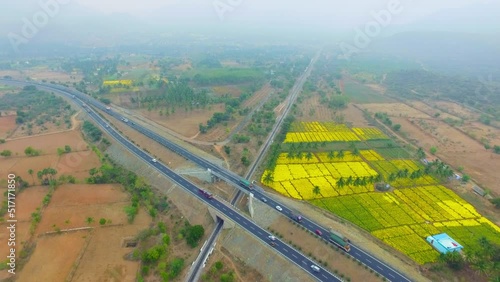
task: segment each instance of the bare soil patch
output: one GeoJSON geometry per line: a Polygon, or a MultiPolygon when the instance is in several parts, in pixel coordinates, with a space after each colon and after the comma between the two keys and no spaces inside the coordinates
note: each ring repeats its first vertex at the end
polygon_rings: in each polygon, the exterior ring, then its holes
{"type": "Polygon", "coordinates": [[[364,116],[363,112],[352,104],[349,104],[346,109],[340,110],[339,115],[343,116],[343,119],[353,127],[363,127],[372,126],[364,117],[364,116]]]}
{"type": "Polygon", "coordinates": [[[6,114],[2,113],[2,115],[0,118],[0,139],[4,139],[11,133],[15,130],[17,126],[15,120],[16,120],[16,116],[15,115],[3,116],[6,114]]]}
{"type": "Polygon", "coordinates": [[[437,114],[439,114],[438,117],[440,119],[444,119],[449,118],[457,120],[458,119],[464,119],[464,117],[460,116],[456,116],[443,111],[438,109],[439,108],[434,108],[423,102],[419,101],[409,101],[408,104],[409,105],[419,110],[428,115],[433,117],[437,114]]]}
{"type": "Polygon", "coordinates": [[[483,124],[479,122],[469,122],[460,127],[466,134],[472,137],[476,140],[482,143],[485,142],[490,144],[491,146],[496,145],[500,145],[500,130],[496,128],[483,124]]]}
{"type": "Polygon", "coordinates": [[[256,92],[248,99],[242,104],[242,108],[252,108],[254,107],[269,95],[270,95],[273,90],[269,83],[266,83],[263,87],[256,92]]]}
{"type": "Polygon", "coordinates": [[[199,123],[205,124],[212,116],[216,112],[224,112],[224,105],[220,104],[216,105],[212,105],[210,110],[208,109],[196,109],[192,111],[187,111],[187,112],[182,109],[176,109],[175,113],[168,116],[160,116],[159,111],[155,112],[148,112],[147,110],[143,110],[137,111],[142,115],[153,121],[174,131],[182,135],[187,137],[191,137],[195,135],[199,132],[199,123]]]}
{"type": "Polygon", "coordinates": [[[430,116],[405,104],[401,103],[377,103],[373,104],[360,104],[359,106],[368,111],[372,113],[383,112],[387,113],[390,117],[397,117],[420,118],[430,118],[430,116]]]}
{"type": "Polygon", "coordinates": [[[36,233],[41,235],[45,232],[55,231],[56,228],[65,229],[90,226],[97,226],[100,218],[111,219],[113,224],[123,224],[127,223],[127,218],[123,208],[129,204],[128,195],[115,186],[111,185],[83,185],[77,184],[73,185],[69,184],[57,188],[49,205],[43,212],[42,219],[37,228],[36,233]],[[90,217],[95,221],[89,224],[86,219],[90,217]]]}
{"type": "Polygon", "coordinates": [[[299,105],[299,107],[301,114],[299,118],[302,121],[329,121],[333,120],[334,111],[323,104],[319,101],[320,97],[317,95],[315,95],[305,100],[299,105]]]}
{"type": "Polygon", "coordinates": [[[37,244],[33,254],[28,262],[24,267],[21,272],[18,273],[16,281],[25,281],[32,282],[35,276],[37,281],[64,281],[71,270],[73,263],[78,256],[85,242],[85,237],[89,235],[88,231],[80,231],[78,232],[68,233],[57,235],[41,237],[37,240],[37,244]]]}
{"type": "Polygon", "coordinates": [[[500,174],[498,174],[498,167],[500,167],[500,156],[490,151],[486,150],[482,144],[468,136],[459,130],[441,121],[416,119],[393,118],[393,122],[402,124],[401,131],[405,133],[410,140],[417,146],[422,147],[429,151],[430,147],[435,146],[438,150],[436,155],[442,160],[454,167],[463,166],[465,172],[482,185],[496,193],[500,193],[500,189],[497,184],[500,183],[500,174]]]}
{"type": "Polygon", "coordinates": [[[18,152],[19,156],[24,155],[24,151],[26,147],[31,146],[36,149],[42,149],[42,155],[51,154],[57,154],[57,148],[64,148],[65,145],[69,145],[74,151],[86,150],[88,145],[85,141],[83,141],[81,132],[73,130],[75,131],[70,131],[50,134],[38,136],[32,136],[13,139],[8,139],[5,144],[0,144],[0,150],[7,149],[11,150],[14,154],[18,152]]]}
{"type": "Polygon", "coordinates": [[[60,72],[52,71],[47,67],[36,67],[23,71],[25,76],[29,77],[35,80],[39,80],[39,81],[43,80],[61,82],[78,82],[82,80],[83,76],[78,73],[69,74],[64,72],[60,72]]]}
{"type": "Polygon", "coordinates": [[[461,117],[468,120],[476,120],[481,116],[477,113],[469,109],[458,104],[453,102],[441,101],[432,102],[441,110],[451,114],[458,117],[461,117]]]}
{"type": "MultiPolygon", "coordinates": [[[[146,229],[151,222],[149,215],[141,209],[135,219],[133,224],[126,224],[122,226],[104,227],[96,227],[93,232],[88,245],[85,249],[74,275],[72,281],[136,281],[136,274],[139,270],[139,263],[135,261],[130,261],[123,259],[126,255],[133,251],[133,248],[127,248],[124,244],[124,240],[135,237],[141,230],[146,229]]],[[[120,211],[124,214],[123,210],[120,211]]]]}
{"type": "Polygon", "coordinates": [[[224,85],[222,86],[216,86],[212,87],[212,91],[216,94],[218,95],[222,95],[229,94],[229,95],[234,97],[238,97],[241,95],[242,91],[238,86],[234,85],[224,85]]]}

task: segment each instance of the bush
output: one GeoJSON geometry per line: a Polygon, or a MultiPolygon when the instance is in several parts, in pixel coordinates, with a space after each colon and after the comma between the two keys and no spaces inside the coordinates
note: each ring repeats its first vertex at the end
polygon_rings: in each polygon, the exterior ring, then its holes
{"type": "Polygon", "coordinates": [[[221,261],[217,261],[215,264],[215,268],[218,270],[221,270],[223,267],[223,263],[221,261]]]}
{"type": "Polygon", "coordinates": [[[99,221],[100,226],[101,225],[105,225],[106,223],[106,219],[105,218],[101,218],[99,221]]]}

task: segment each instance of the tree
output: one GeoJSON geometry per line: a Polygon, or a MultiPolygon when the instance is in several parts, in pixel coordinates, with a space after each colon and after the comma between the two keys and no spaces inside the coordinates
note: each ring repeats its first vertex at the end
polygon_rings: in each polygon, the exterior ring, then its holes
{"type": "Polygon", "coordinates": [[[26,156],[38,156],[40,153],[40,151],[36,150],[30,146],[26,148],[24,152],[25,152],[26,156]]]}
{"type": "Polygon", "coordinates": [[[28,172],[31,176],[32,178],[33,184],[34,186],[34,180],[33,173],[34,173],[33,169],[29,169],[28,172]]]}
{"type": "Polygon", "coordinates": [[[342,159],[343,159],[345,155],[344,150],[339,150],[337,154],[337,158],[342,159]]]}
{"type": "Polygon", "coordinates": [[[341,177],[337,180],[336,185],[339,189],[340,189],[344,187],[345,186],[345,182],[343,177],[341,177]]]}
{"type": "Polygon", "coordinates": [[[268,171],[264,177],[263,181],[265,182],[263,183],[269,184],[274,181],[274,177],[272,173],[273,172],[268,171]]]}
{"type": "Polygon", "coordinates": [[[419,147],[421,148],[418,148],[417,153],[417,158],[420,159],[424,159],[426,157],[425,150],[424,152],[423,148],[419,147]]]}
{"type": "Polygon", "coordinates": [[[500,209],[500,198],[495,198],[491,200],[491,203],[494,204],[497,209],[500,209]]]}
{"type": "Polygon", "coordinates": [[[218,270],[221,270],[223,267],[223,263],[221,261],[217,261],[215,264],[215,268],[218,270]]]}
{"type": "Polygon", "coordinates": [[[306,157],[307,160],[311,160],[313,157],[312,153],[311,152],[307,152],[306,157]]]}
{"type": "Polygon", "coordinates": [[[72,149],[71,148],[69,145],[65,145],[64,149],[65,153],[70,153],[72,149]]]}
{"type": "Polygon", "coordinates": [[[333,160],[335,157],[335,151],[330,151],[327,156],[327,157],[329,160],[333,160]]]}
{"type": "Polygon", "coordinates": [[[186,242],[193,248],[197,246],[199,240],[203,237],[204,233],[204,229],[203,226],[199,225],[193,225],[195,226],[188,227],[186,233],[186,242]]]}
{"type": "Polygon", "coordinates": [[[397,124],[393,125],[393,130],[395,131],[399,131],[401,127],[401,125],[400,124],[397,124]]]}
{"type": "Polygon", "coordinates": [[[319,186],[315,185],[313,188],[313,192],[312,190],[313,194],[315,194],[317,197],[320,193],[320,191],[321,191],[319,186]]]}
{"type": "Polygon", "coordinates": [[[430,148],[430,152],[433,156],[434,155],[437,153],[437,148],[434,146],[430,148]]]}
{"type": "Polygon", "coordinates": [[[498,145],[494,145],[493,149],[496,154],[500,154],[500,146],[498,145]]]}
{"type": "Polygon", "coordinates": [[[452,251],[445,254],[441,254],[439,258],[442,262],[445,262],[448,266],[454,270],[461,270],[464,266],[465,262],[462,256],[459,252],[452,251]]]}
{"type": "Polygon", "coordinates": [[[466,174],[465,173],[462,177],[462,182],[466,183],[470,180],[470,176],[466,174]]]}
{"type": "Polygon", "coordinates": [[[225,145],[224,148],[225,153],[229,156],[230,156],[231,148],[229,146],[225,145]]]}
{"type": "Polygon", "coordinates": [[[94,222],[94,219],[91,217],[87,217],[86,221],[88,225],[89,224],[90,224],[94,222]]]}
{"type": "Polygon", "coordinates": [[[0,152],[0,156],[9,157],[13,154],[12,153],[10,150],[2,150],[4,151],[0,152]]]}
{"type": "Polygon", "coordinates": [[[101,218],[99,221],[100,226],[101,225],[105,225],[106,223],[106,219],[105,218],[101,218]]]}

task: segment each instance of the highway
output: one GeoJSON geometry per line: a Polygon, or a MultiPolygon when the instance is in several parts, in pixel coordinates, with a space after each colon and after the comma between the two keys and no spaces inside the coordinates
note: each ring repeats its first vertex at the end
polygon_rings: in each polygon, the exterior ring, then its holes
{"type": "MultiPolygon", "coordinates": [[[[282,204],[272,199],[267,197],[263,189],[259,187],[250,191],[246,186],[240,183],[241,177],[188,151],[182,147],[172,142],[150,130],[134,123],[128,120],[127,124],[138,131],[180,155],[194,162],[204,168],[209,169],[224,177],[246,193],[253,193],[255,198],[259,200],[273,208],[279,205],[282,209],[281,213],[287,217],[291,217],[294,213],[293,211],[282,204]]],[[[17,86],[34,85],[40,88],[50,91],[55,91],[71,97],[73,95],[78,98],[99,109],[105,111],[116,118],[122,120],[121,116],[111,110],[107,110],[105,105],[85,94],[62,86],[44,83],[28,82],[5,79],[0,79],[0,83],[17,86]]],[[[351,243],[351,250],[349,254],[363,263],[367,265],[390,281],[406,282],[407,281],[412,281],[372,255],[351,243]]],[[[323,233],[324,240],[326,239],[330,230],[304,217],[302,224],[305,228],[312,232],[319,230],[323,233]]],[[[180,185],[185,187],[177,182],[177,179],[184,179],[168,169],[174,176],[164,173],[180,185]]],[[[100,116],[96,115],[91,116],[97,118],[97,122],[106,130],[112,127],[105,128],[103,123],[106,123],[100,116]]],[[[235,222],[253,234],[256,235],[252,230],[236,221],[235,222]]],[[[284,256],[297,263],[294,257],[281,252],[284,256]]],[[[286,245],[280,242],[276,248],[279,252],[280,247],[286,245]]],[[[140,151],[136,146],[126,140],[133,147],[140,151]]],[[[326,280],[320,279],[324,281],[337,281],[335,280],[326,280]]],[[[306,270],[311,273],[310,267],[306,270]]],[[[291,107],[291,103],[287,106],[291,107]]],[[[166,168],[163,164],[160,165],[166,168]]],[[[192,183],[191,186],[195,187],[192,183]]],[[[195,192],[198,197],[200,196],[195,192]]]]}
{"type": "MultiPolygon", "coordinates": [[[[210,206],[259,239],[265,244],[271,242],[269,238],[272,234],[254,223],[250,220],[242,215],[229,204],[215,198],[209,199],[202,194],[197,186],[186,179],[177,174],[167,166],[159,161],[154,162],[153,157],[128,140],[124,137],[96,112],[87,105],[89,104],[100,103],[92,99],[89,100],[85,94],[70,90],[48,87],[45,85],[29,82],[20,82],[0,79],[0,83],[17,86],[30,85],[34,85],[42,89],[47,89],[68,95],[75,95],[75,99],[87,112],[90,117],[108,134],[132,153],[180,186],[206,204],[210,206]]],[[[273,241],[275,250],[282,255],[310,274],[319,281],[342,281],[340,278],[324,269],[317,272],[312,269],[310,265],[320,265],[277,238],[273,241]]],[[[95,106],[102,110],[106,110],[106,106],[102,105],[95,106]]],[[[128,123],[134,126],[129,120],[128,123]]]]}
{"type": "MultiPolygon", "coordinates": [[[[266,140],[259,150],[256,158],[245,175],[245,178],[250,180],[266,152],[272,143],[276,134],[279,130],[284,119],[287,115],[301,90],[307,78],[310,74],[312,68],[319,56],[321,52],[319,51],[310,62],[308,66],[298,79],[290,91],[290,94],[287,98],[288,100],[286,108],[278,118],[266,140]]],[[[201,251],[196,264],[189,275],[186,281],[191,282],[196,280],[200,273],[202,262],[208,258],[208,249],[201,251]]],[[[214,242],[219,235],[222,229],[223,221],[218,221],[214,232],[211,235],[208,240],[210,242],[214,242]]],[[[231,205],[234,205],[241,197],[244,193],[239,189],[234,197],[231,201],[231,205]]],[[[247,116],[251,118],[251,114],[247,116]]],[[[264,100],[261,105],[266,101],[264,100]]],[[[237,126],[243,126],[241,124],[237,126]]],[[[256,110],[254,109],[252,113],[256,110]]]]}

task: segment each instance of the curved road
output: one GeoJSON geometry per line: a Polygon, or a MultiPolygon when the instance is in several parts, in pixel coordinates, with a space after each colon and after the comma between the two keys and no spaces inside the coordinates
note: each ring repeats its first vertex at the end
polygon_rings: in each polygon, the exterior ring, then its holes
{"type": "MultiPolygon", "coordinates": [[[[255,187],[256,189],[249,191],[246,186],[240,183],[241,177],[236,174],[193,154],[180,146],[164,138],[152,131],[129,121],[128,125],[180,155],[194,162],[204,168],[210,169],[231,182],[245,193],[253,193],[254,197],[273,208],[278,205],[282,207],[281,213],[288,217],[292,215],[293,211],[282,204],[266,197],[263,187],[255,187]]],[[[378,259],[373,255],[352,244],[351,247],[350,255],[367,265],[390,281],[407,282],[411,280],[378,259]]],[[[8,84],[18,86],[33,85],[49,91],[56,91],[68,96],[74,95],[101,110],[106,111],[105,105],[85,94],[62,86],[44,83],[39,83],[27,82],[4,79],[0,79],[0,83],[8,84]]],[[[306,218],[304,218],[301,224],[311,232],[318,230],[322,231],[324,240],[326,239],[330,230],[306,218]]],[[[170,170],[169,170],[176,178],[170,177],[168,173],[164,173],[180,185],[176,180],[178,178],[183,180],[196,188],[195,186],[170,170]]],[[[100,116],[96,114],[91,116],[98,119],[98,123],[104,127],[104,122],[100,116]]],[[[118,114],[108,109],[108,113],[120,120],[122,117],[118,114]]],[[[283,252],[280,252],[285,256],[297,264],[293,257],[283,252]]],[[[239,223],[236,219],[235,222],[255,235],[255,233],[239,223]]],[[[126,141],[138,150],[140,150],[127,140],[126,141]]],[[[277,247],[285,245],[281,241],[277,247]]],[[[311,273],[311,269],[307,268],[307,272],[311,273]]],[[[326,280],[320,279],[324,281],[336,281],[334,280],[326,280]]],[[[110,127],[104,129],[110,129],[110,127]]],[[[199,195],[195,193],[199,198],[199,195]]],[[[155,164],[160,165],[160,163],[155,164]]]]}
{"type": "MultiPolygon", "coordinates": [[[[50,87],[42,84],[26,82],[7,81],[0,79],[0,83],[15,85],[34,85],[41,88],[46,88],[67,95],[75,95],[74,99],[88,112],[89,116],[107,132],[111,137],[124,146],[132,153],[180,186],[208,205],[217,210],[235,223],[255,236],[265,244],[270,241],[269,236],[273,235],[254,223],[249,219],[244,216],[240,215],[238,211],[224,201],[216,198],[211,199],[204,197],[199,188],[188,180],[177,174],[167,166],[157,161],[153,162],[153,157],[128,140],[124,137],[96,112],[85,103],[89,103],[102,110],[106,110],[105,106],[83,94],[76,91],[50,87]]],[[[343,281],[338,277],[324,269],[317,272],[310,267],[318,264],[287,244],[277,238],[274,242],[276,251],[280,253],[319,281],[343,281]]],[[[132,127],[136,125],[129,121],[128,122],[132,127]]]]}

